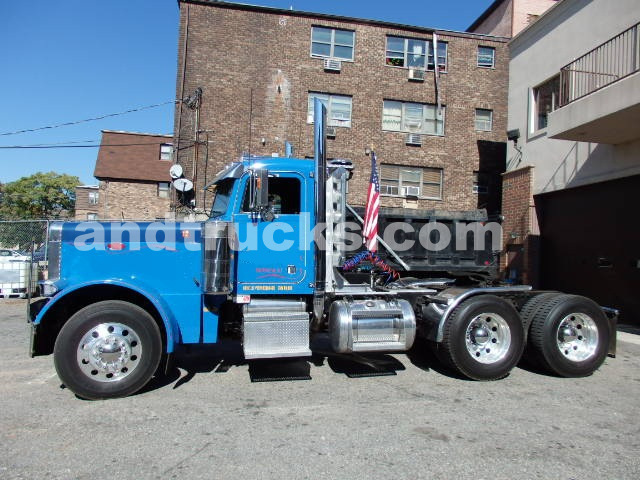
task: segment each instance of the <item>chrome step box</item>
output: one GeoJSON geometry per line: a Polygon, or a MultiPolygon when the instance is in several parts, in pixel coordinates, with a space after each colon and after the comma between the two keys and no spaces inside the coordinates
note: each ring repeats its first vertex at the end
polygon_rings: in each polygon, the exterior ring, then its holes
{"type": "Polygon", "coordinates": [[[250,304],[245,305],[243,309],[243,328],[244,338],[243,345],[244,355],[246,359],[310,356],[311,352],[309,345],[309,315],[306,310],[305,302],[274,300],[252,300],[250,304]]]}

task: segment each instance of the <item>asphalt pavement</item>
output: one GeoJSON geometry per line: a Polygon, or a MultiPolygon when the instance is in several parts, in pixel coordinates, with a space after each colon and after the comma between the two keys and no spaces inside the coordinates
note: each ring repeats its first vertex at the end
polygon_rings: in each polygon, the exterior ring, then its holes
{"type": "Polygon", "coordinates": [[[24,300],[0,300],[0,479],[90,479],[101,478],[136,479],[174,478],[205,479],[381,479],[400,478],[497,480],[502,479],[639,479],[640,475],[640,336],[624,332],[616,359],[609,358],[598,372],[585,379],[563,379],[518,367],[504,380],[483,383],[464,380],[442,371],[433,358],[418,349],[409,355],[363,355],[354,357],[331,354],[321,340],[312,359],[245,363],[236,343],[209,349],[195,348],[181,354],[169,376],[155,379],[141,393],[120,400],[83,401],[61,386],[54,369],[52,356],[29,359],[24,300]]]}

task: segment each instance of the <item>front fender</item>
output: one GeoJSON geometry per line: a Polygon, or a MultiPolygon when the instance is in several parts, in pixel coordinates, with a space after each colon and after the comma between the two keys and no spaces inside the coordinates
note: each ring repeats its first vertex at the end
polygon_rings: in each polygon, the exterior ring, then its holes
{"type": "Polygon", "coordinates": [[[172,353],[178,340],[180,337],[180,333],[175,315],[167,303],[158,292],[154,289],[144,285],[134,285],[119,279],[110,279],[108,280],[102,280],[88,281],[69,287],[63,289],[53,297],[42,307],[33,320],[33,325],[39,325],[46,317],[49,311],[65,299],[71,294],[90,287],[103,286],[111,286],[120,287],[134,292],[146,298],[156,309],[163,322],[166,334],[166,353],[172,353]]]}

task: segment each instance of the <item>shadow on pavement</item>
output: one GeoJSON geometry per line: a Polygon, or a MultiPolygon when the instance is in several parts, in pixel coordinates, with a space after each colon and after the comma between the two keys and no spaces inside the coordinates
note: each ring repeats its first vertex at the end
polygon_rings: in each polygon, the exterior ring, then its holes
{"type": "MultiPolygon", "coordinates": [[[[158,373],[137,395],[172,385],[174,390],[191,381],[197,374],[224,374],[234,367],[248,366],[248,374],[250,382],[267,382],[311,380],[311,365],[318,367],[326,365],[335,373],[344,375],[350,378],[356,378],[397,375],[397,372],[406,370],[405,366],[396,356],[384,353],[343,354],[333,352],[328,334],[316,334],[311,343],[312,357],[284,358],[254,360],[246,361],[244,357],[241,343],[237,341],[225,341],[215,345],[185,345],[175,352],[166,373],[158,373]]],[[[412,349],[407,352],[402,352],[413,365],[427,372],[432,370],[443,375],[462,380],[469,380],[445,367],[440,363],[429,344],[421,339],[417,339],[412,349]]]]}

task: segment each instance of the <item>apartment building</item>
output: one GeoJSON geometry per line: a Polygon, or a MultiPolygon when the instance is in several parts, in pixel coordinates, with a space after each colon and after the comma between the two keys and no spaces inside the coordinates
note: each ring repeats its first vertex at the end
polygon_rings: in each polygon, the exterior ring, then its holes
{"type": "Polygon", "coordinates": [[[492,214],[500,211],[501,181],[506,155],[508,55],[507,38],[463,32],[454,32],[378,21],[254,6],[214,0],[179,0],[180,20],[177,97],[185,100],[176,106],[174,147],[186,178],[194,181],[196,207],[207,210],[212,195],[202,189],[223,166],[245,154],[258,155],[285,154],[285,141],[293,144],[295,157],[313,156],[311,104],[318,97],[328,106],[328,157],[353,161],[355,168],[348,201],[355,205],[364,205],[370,170],[370,158],[365,155],[365,149],[374,149],[378,155],[382,206],[426,209],[467,210],[486,207],[492,214]]]}

